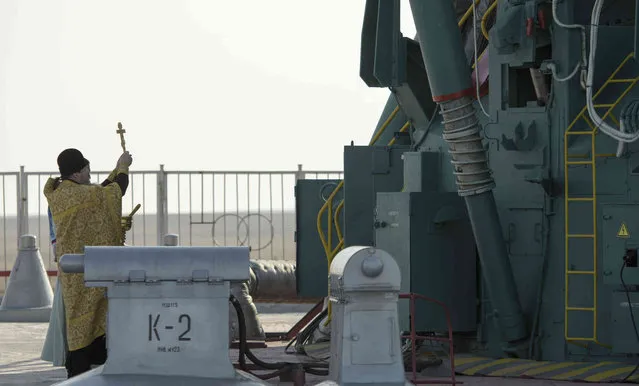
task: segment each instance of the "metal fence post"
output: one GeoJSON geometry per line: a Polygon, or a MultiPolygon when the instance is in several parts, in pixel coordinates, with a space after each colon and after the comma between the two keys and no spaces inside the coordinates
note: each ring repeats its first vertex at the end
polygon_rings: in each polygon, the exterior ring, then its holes
{"type": "MultiPolygon", "coordinates": [[[[21,172],[16,175],[16,205],[17,203],[16,214],[17,227],[16,242],[19,250],[20,243],[20,239],[21,231],[23,227],[22,209],[23,205],[22,196],[22,191],[21,172]]],[[[20,168],[21,171],[24,169],[22,165],[20,168]]]]}
{"type": "Polygon", "coordinates": [[[18,177],[16,183],[18,187],[18,214],[17,218],[18,224],[18,233],[17,235],[19,244],[19,238],[23,235],[28,234],[29,230],[28,198],[28,176],[26,175],[24,166],[20,166],[20,172],[18,177]]]}
{"type": "Polygon", "coordinates": [[[298,164],[298,169],[295,175],[296,182],[298,181],[296,180],[304,179],[305,177],[305,173],[303,170],[303,166],[302,164],[298,164]]]}
{"type": "Polygon", "coordinates": [[[168,218],[167,195],[167,190],[168,190],[166,173],[163,164],[161,164],[157,176],[157,245],[164,245],[164,237],[168,232],[168,218]]]}

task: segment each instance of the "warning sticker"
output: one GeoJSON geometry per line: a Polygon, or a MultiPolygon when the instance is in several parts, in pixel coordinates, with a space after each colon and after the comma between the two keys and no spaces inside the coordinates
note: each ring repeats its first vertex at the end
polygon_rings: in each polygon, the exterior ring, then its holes
{"type": "Polygon", "coordinates": [[[625,222],[622,222],[620,227],[617,233],[617,237],[622,238],[629,238],[630,236],[630,234],[626,225],[625,222]]]}

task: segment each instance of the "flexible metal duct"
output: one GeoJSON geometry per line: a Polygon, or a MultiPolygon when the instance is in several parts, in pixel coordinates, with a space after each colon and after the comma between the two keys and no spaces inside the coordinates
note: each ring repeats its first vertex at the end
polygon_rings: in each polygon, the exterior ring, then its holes
{"type": "MultiPolygon", "coordinates": [[[[239,302],[245,317],[247,340],[265,340],[265,334],[256,308],[250,295],[247,283],[231,283],[231,293],[239,302]]],[[[239,330],[237,313],[231,304],[230,306],[229,319],[229,335],[231,340],[239,340],[239,330]]]]}
{"type": "Polygon", "coordinates": [[[248,285],[250,295],[256,298],[273,300],[284,299],[292,299],[297,298],[296,283],[296,267],[295,262],[280,260],[253,260],[250,262],[251,272],[251,278],[248,285]]]}
{"type": "MultiPolygon", "coordinates": [[[[245,316],[247,335],[247,340],[265,340],[265,334],[257,310],[253,301],[253,297],[264,300],[292,299],[297,297],[296,286],[295,263],[287,261],[259,261],[251,260],[250,265],[250,278],[248,282],[231,284],[231,293],[240,303],[245,316]]],[[[239,340],[238,318],[235,310],[231,306],[229,317],[230,340],[239,340]]]]}

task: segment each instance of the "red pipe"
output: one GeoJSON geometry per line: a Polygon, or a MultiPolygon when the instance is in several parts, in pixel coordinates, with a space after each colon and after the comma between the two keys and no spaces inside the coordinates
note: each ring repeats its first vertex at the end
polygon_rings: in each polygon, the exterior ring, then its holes
{"type": "MultiPolygon", "coordinates": [[[[57,276],[58,273],[57,270],[48,270],[47,272],[47,276],[57,276]]],[[[0,271],[0,277],[9,277],[11,272],[12,271],[0,271]]]]}

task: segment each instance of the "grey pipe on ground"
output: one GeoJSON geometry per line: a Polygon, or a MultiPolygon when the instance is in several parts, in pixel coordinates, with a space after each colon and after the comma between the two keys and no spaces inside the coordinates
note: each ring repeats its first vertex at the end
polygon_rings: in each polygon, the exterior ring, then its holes
{"type": "Polygon", "coordinates": [[[259,299],[278,300],[288,300],[297,298],[296,281],[296,263],[283,260],[250,260],[251,277],[249,284],[249,289],[251,296],[259,299]]]}
{"type": "MultiPolygon", "coordinates": [[[[247,283],[231,283],[231,293],[239,302],[245,317],[246,331],[247,340],[256,340],[260,341],[265,339],[265,334],[256,308],[251,295],[250,296],[247,283]]],[[[230,305],[229,320],[229,333],[231,341],[235,340],[239,340],[239,320],[234,307],[230,305]]]]}
{"type": "MultiPolygon", "coordinates": [[[[265,340],[265,335],[253,298],[267,301],[288,300],[297,298],[296,284],[295,263],[281,260],[250,260],[250,278],[248,282],[231,284],[231,293],[240,303],[245,316],[247,336],[247,340],[265,340]]],[[[232,340],[239,340],[238,320],[235,310],[231,306],[229,316],[230,336],[232,340]]]]}

